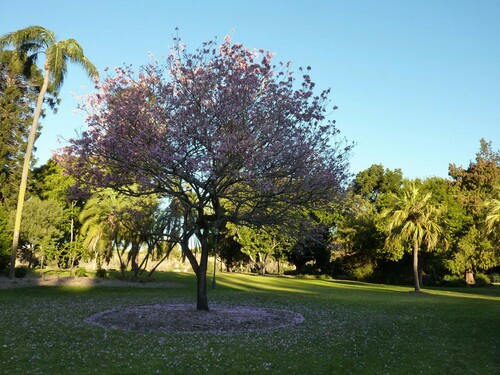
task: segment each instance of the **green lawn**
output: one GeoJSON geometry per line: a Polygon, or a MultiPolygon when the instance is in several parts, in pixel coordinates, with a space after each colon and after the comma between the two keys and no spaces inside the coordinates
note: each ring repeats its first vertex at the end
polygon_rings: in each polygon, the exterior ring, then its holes
{"type": "Polygon", "coordinates": [[[89,325],[83,320],[93,314],[113,307],[162,303],[194,303],[195,280],[192,274],[157,274],[157,279],[185,284],[184,288],[169,289],[104,287],[34,287],[0,290],[0,374],[250,374],[258,373],[285,374],[500,374],[499,338],[500,334],[500,287],[457,289],[427,289],[425,294],[412,294],[410,288],[360,283],[222,274],[217,275],[217,288],[209,292],[210,303],[241,305],[287,309],[302,313],[306,320],[299,325],[269,332],[227,335],[205,334],[149,334],[108,330],[89,325]]]}

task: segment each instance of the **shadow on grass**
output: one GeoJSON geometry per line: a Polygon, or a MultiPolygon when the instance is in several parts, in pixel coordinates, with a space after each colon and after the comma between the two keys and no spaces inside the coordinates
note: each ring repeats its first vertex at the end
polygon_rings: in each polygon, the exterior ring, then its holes
{"type": "MultiPolygon", "coordinates": [[[[353,292],[357,292],[359,298],[378,298],[382,295],[386,296],[391,295],[395,297],[405,295],[411,295],[417,298],[436,297],[447,297],[495,300],[500,301],[500,286],[494,286],[479,288],[449,288],[427,287],[423,289],[423,293],[411,293],[414,289],[409,286],[399,286],[340,280],[328,280],[272,276],[262,276],[254,274],[218,273],[216,277],[216,291],[208,294],[229,291],[237,291],[263,293],[278,293],[284,295],[296,296],[301,295],[318,296],[328,298],[334,295],[340,297],[344,295],[349,296],[353,292]]],[[[54,289],[69,291],[84,291],[103,287],[126,290],[137,289],[174,289],[187,287],[186,295],[192,293],[196,286],[196,279],[194,273],[162,272],[155,273],[154,278],[133,279],[129,274],[125,280],[120,280],[120,272],[111,272],[108,278],[58,276],[32,277],[11,280],[6,277],[0,277],[0,290],[24,287],[58,287],[54,289]]],[[[207,283],[211,284],[211,275],[207,275],[207,283]]]]}

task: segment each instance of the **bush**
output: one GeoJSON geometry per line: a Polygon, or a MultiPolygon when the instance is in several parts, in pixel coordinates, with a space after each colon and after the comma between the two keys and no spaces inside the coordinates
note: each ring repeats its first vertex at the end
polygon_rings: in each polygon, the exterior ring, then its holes
{"type": "Polygon", "coordinates": [[[445,276],[441,282],[440,281],[440,286],[449,287],[467,287],[468,285],[465,280],[464,278],[456,276],[445,276]]]}
{"type": "Polygon", "coordinates": [[[423,275],[422,276],[422,286],[436,286],[440,283],[439,282],[432,274],[425,274],[423,275]]]}
{"type": "Polygon", "coordinates": [[[75,276],[80,277],[85,277],[87,276],[85,267],[78,267],[75,271],[75,276]]]}
{"type": "Polygon", "coordinates": [[[0,247],[0,270],[3,270],[7,269],[10,261],[10,255],[9,251],[4,249],[5,248],[0,247]]]}
{"type": "Polygon", "coordinates": [[[474,285],[478,287],[482,287],[489,286],[491,283],[491,281],[487,275],[481,273],[477,273],[475,276],[475,283],[474,285]]]}
{"type": "Polygon", "coordinates": [[[0,207],[0,270],[8,269],[7,268],[10,262],[11,248],[12,239],[8,232],[7,228],[7,224],[9,215],[1,205],[0,207]]]}
{"type": "Polygon", "coordinates": [[[494,283],[500,283],[500,274],[495,273],[490,275],[490,280],[494,283]]]}
{"type": "Polygon", "coordinates": [[[15,267],[14,272],[14,276],[17,278],[23,278],[27,275],[29,270],[28,267],[24,266],[18,266],[20,267],[15,267]]]}
{"type": "Polygon", "coordinates": [[[99,278],[106,278],[107,276],[106,270],[102,269],[103,268],[98,268],[96,271],[95,276],[99,278]]]}
{"type": "Polygon", "coordinates": [[[318,279],[323,280],[332,280],[332,277],[330,275],[326,274],[322,274],[315,277],[318,279]]]}

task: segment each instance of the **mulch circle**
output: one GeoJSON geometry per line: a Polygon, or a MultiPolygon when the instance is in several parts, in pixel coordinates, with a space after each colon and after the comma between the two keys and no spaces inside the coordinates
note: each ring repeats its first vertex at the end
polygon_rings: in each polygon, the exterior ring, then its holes
{"type": "Polygon", "coordinates": [[[127,331],[170,333],[188,333],[192,334],[207,333],[228,334],[272,330],[302,323],[304,319],[302,314],[289,310],[244,306],[211,305],[209,312],[197,310],[192,304],[154,304],[156,305],[133,306],[127,306],[111,309],[97,313],[87,318],[86,322],[92,325],[107,329],[115,329],[127,331]]]}

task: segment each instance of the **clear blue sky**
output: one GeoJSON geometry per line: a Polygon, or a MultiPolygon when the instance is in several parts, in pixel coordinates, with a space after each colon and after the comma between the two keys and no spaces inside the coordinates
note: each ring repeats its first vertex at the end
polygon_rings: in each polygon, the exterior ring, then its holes
{"type": "MultiPolygon", "coordinates": [[[[293,68],[310,65],[313,69],[311,74],[320,89],[331,87],[333,103],[340,108],[333,114],[343,135],[357,144],[350,160],[352,174],[367,168],[372,164],[381,164],[390,169],[401,168],[405,177],[447,176],[449,163],[467,166],[479,149],[479,140],[483,137],[493,142],[493,149],[500,149],[500,0],[463,1],[459,0],[386,1],[287,0],[219,1],[215,0],[153,1],[122,1],[92,0],[48,1],[3,2],[0,6],[0,34],[37,24],[54,31],[59,39],[74,38],[80,42],[88,58],[100,69],[128,64],[136,67],[148,62],[148,50],[158,57],[167,55],[172,44],[171,36],[177,26],[189,50],[216,36],[221,39],[234,31],[233,40],[252,48],[261,48],[275,52],[278,61],[293,61],[293,68]]],[[[83,94],[82,85],[92,88],[92,84],[77,67],[71,67],[61,93],[62,103],[57,115],[49,115],[43,121],[43,132],[36,145],[38,160],[43,163],[50,155],[50,151],[59,147],[58,139],[68,139],[83,128],[83,116],[75,113],[77,101],[71,93],[83,94]]]]}

